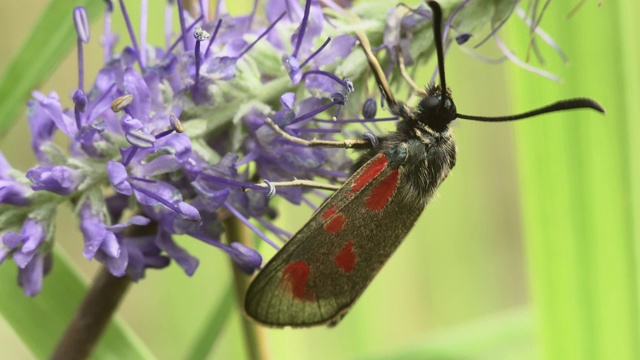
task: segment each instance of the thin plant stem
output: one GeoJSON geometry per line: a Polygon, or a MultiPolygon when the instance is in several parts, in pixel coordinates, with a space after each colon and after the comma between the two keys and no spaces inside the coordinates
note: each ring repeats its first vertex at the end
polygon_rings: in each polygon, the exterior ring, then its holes
{"type": "Polygon", "coordinates": [[[91,287],[51,357],[52,360],[85,359],[91,354],[131,283],[130,276],[116,277],[111,274],[106,267],[102,267],[95,279],[91,287]]]}
{"type": "MultiPolygon", "coordinates": [[[[269,358],[263,329],[245,315],[241,310],[241,318],[248,358],[254,360],[261,360],[269,358]]],[[[232,216],[224,221],[226,233],[226,238],[229,244],[233,242],[239,242],[247,246],[252,247],[251,239],[252,237],[251,233],[237,218],[232,216]]],[[[243,272],[231,261],[235,286],[237,303],[240,309],[243,309],[244,297],[248,286],[250,282],[247,274],[243,272]]]]}

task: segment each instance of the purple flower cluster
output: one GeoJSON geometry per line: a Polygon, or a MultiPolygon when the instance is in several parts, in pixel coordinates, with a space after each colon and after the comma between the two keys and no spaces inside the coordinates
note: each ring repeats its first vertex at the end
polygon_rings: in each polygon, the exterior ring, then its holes
{"type": "MultiPolygon", "coordinates": [[[[353,10],[374,23],[373,33],[387,26],[380,41],[395,65],[401,53],[407,65],[433,51],[428,46],[414,47],[411,39],[429,39],[429,12],[422,7],[400,17],[394,9],[386,15],[373,14],[374,8],[345,9],[331,2],[267,0],[262,18],[256,7],[246,16],[230,16],[222,3],[212,12],[205,1],[198,1],[196,14],[184,10],[182,1],[167,1],[166,45],[160,48],[147,43],[146,27],[135,34],[123,0],[118,1],[129,32],[130,43],[120,54],[113,51],[118,37],[110,31],[114,5],[107,0],[102,40],[105,62],[90,90],[84,87],[83,45],[91,40],[86,11],[82,6],[73,10],[78,50],[78,87],[72,96],[74,109],[62,109],[58,95],[35,92],[28,104],[28,119],[32,135],[31,146],[40,164],[24,174],[12,169],[0,153],[0,263],[11,256],[19,268],[19,284],[30,297],[42,289],[42,278],[50,269],[56,206],[69,202],[76,210],[84,240],[84,258],[100,260],[114,276],[130,275],[135,281],[143,277],[147,268],[163,268],[173,260],[190,276],[197,269],[198,261],[175,242],[174,235],[185,234],[225,251],[240,268],[250,274],[261,266],[262,259],[258,252],[239,243],[222,243],[223,221],[233,215],[274,247],[278,247],[264,231],[285,240],[290,234],[270,223],[277,213],[268,200],[276,194],[271,182],[321,178],[334,183],[347,177],[351,161],[342,150],[304,147],[285,140],[264,122],[267,116],[288,133],[303,138],[332,139],[344,122],[360,122],[368,132],[376,131],[363,122],[375,122],[376,102],[369,97],[365,80],[366,62],[356,46],[356,38],[348,33],[353,10]],[[70,139],[66,152],[51,141],[58,130],[70,139]],[[178,10],[180,32],[174,34],[171,13],[178,10]]],[[[295,204],[312,204],[302,187],[279,188],[277,194],[295,204]]],[[[447,28],[458,32],[459,44],[469,39],[470,30],[451,22],[451,15],[447,28]]],[[[451,14],[455,14],[468,2],[462,1],[451,14]]]]}
{"type": "MultiPolygon", "coordinates": [[[[219,7],[217,19],[207,19],[203,1],[201,14],[193,16],[183,9],[181,1],[167,3],[168,8],[178,5],[181,32],[173,42],[172,23],[167,23],[167,48],[154,47],[144,42],[145,34],[136,35],[129,25],[131,43],[120,55],[112,52],[117,38],[106,28],[102,41],[105,46],[105,63],[88,92],[84,87],[83,45],[91,40],[85,8],[75,8],[73,18],[78,34],[79,86],[72,97],[75,108],[63,110],[58,95],[35,92],[29,104],[29,122],[32,133],[31,146],[41,164],[25,173],[31,187],[20,181],[24,176],[12,169],[4,158],[0,157],[0,201],[11,208],[12,219],[3,222],[0,246],[0,262],[11,255],[20,269],[20,284],[30,296],[37,294],[42,288],[42,277],[49,269],[56,205],[70,201],[77,210],[84,239],[84,257],[102,262],[114,276],[130,275],[134,280],[142,279],[146,268],[163,268],[173,259],[189,276],[197,269],[198,261],[175,242],[173,235],[187,234],[227,252],[240,268],[249,273],[260,267],[262,260],[257,252],[239,243],[225,244],[220,239],[223,230],[221,222],[225,217],[236,216],[258,231],[269,242],[278,247],[248,221],[251,217],[273,231],[280,231],[269,222],[277,213],[268,203],[274,189],[254,186],[255,182],[264,179],[279,181],[322,176],[331,171],[342,177],[351,163],[347,157],[322,149],[302,149],[281,139],[264,123],[268,114],[281,126],[295,123],[291,130],[305,128],[313,116],[338,105],[331,97],[332,93],[346,94],[348,81],[320,69],[346,56],[355,44],[353,36],[339,36],[340,46],[327,55],[327,39],[316,52],[311,51],[326,24],[321,7],[308,1],[305,6],[277,1],[268,1],[266,19],[257,18],[255,9],[249,16],[233,17],[219,7]],[[271,93],[261,102],[247,107],[242,116],[221,109],[226,105],[248,103],[261,85],[267,87],[275,83],[280,93],[271,93]],[[331,92],[304,96],[299,102],[292,90],[302,80],[304,67],[317,72],[312,78],[316,87],[331,92]],[[270,72],[257,69],[251,54],[258,47],[283,63],[283,68],[270,72]],[[67,154],[51,141],[56,131],[64,133],[72,141],[67,154]],[[271,114],[267,103],[281,96],[283,110],[271,114]],[[120,220],[125,211],[135,214],[126,220],[120,220]],[[189,120],[193,120],[194,130],[189,133],[189,120]],[[103,196],[106,184],[113,190],[103,196]]],[[[303,193],[301,188],[293,188],[279,193],[288,200],[300,204],[303,193]]],[[[105,24],[109,26],[114,6],[108,3],[105,24]]],[[[123,2],[119,1],[126,23],[131,24],[123,2]]]]}

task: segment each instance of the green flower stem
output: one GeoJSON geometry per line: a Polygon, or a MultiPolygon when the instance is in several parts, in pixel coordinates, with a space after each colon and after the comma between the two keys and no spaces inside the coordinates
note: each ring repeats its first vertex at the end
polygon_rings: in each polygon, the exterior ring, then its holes
{"type": "MultiPolygon", "coordinates": [[[[254,322],[243,314],[241,314],[241,318],[247,351],[248,358],[254,360],[269,359],[264,333],[264,329],[260,327],[254,322]]],[[[227,241],[231,243],[236,241],[250,247],[254,247],[251,241],[252,236],[251,232],[235,217],[231,217],[224,221],[227,241]]],[[[241,271],[233,262],[231,262],[239,309],[243,309],[243,303],[244,295],[249,284],[249,276],[241,271]]]]}
{"type": "Polygon", "coordinates": [[[116,277],[111,274],[106,267],[103,267],[96,277],[91,288],[87,294],[51,357],[52,360],[81,359],[88,358],[95,347],[131,283],[130,276],[116,277]]]}

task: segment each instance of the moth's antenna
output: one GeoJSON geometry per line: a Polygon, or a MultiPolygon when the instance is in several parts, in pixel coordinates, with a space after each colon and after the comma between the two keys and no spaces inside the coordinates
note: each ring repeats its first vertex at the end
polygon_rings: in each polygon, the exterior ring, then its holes
{"type": "Polygon", "coordinates": [[[570,99],[559,101],[543,107],[520,114],[495,117],[486,117],[470,115],[466,115],[458,113],[455,115],[459,118],[469,120],[489,122],[499,122],[517,120],[532,117],[538,115],[559,111],[584,108],[590,108],[602,113],[606,112],[604,109],[597,101],[587,98],[573,98],[575,99],[570,99]]]}
{"type": "Polygon", "coordinates": [[[372,53],[370,44],[366,35],[360,30],[356,30],[355,32],[359,40],[359,42],[364,52],[371,69],[376,79],[376,81],[379,87],[387,101],[389,107],[393,107],[397,105],[397,103],[393,95],[388,82],[381,67],[374,54],[372,53]]]}
{"type": "MultiPolygon", "coordinates": [[[[438,63],[439,72],[442,92],[443,96],[446,92],[445,70],[444,67],[444,53],[442,39],[442,31],[441,27],[442,19],[442,11],[438,2],[434,1],[428,1],[427,4],[431,8],[433,16],[432,17],[433,24],[434,42],[436,47],[436,51],[438,63]]],[[[445,103],[443,100],[441,103],[441,107],[443,107],[445,103]]]]}

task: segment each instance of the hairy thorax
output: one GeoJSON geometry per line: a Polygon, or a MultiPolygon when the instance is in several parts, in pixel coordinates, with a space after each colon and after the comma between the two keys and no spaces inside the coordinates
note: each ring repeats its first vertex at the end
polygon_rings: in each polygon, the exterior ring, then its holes
{"type": "Polygon", "coordinates": [[[455,165],[456,159],[456,146],[450,129],[438,133],[416,127],[414,130],[415,135],[404,142],[408,148],[408,155],[405,163],[401,165],[402,171],[407,173],[412,194],[423,201],[425,205],[432,196],[437,188],[448,175],[455,165]]]}

